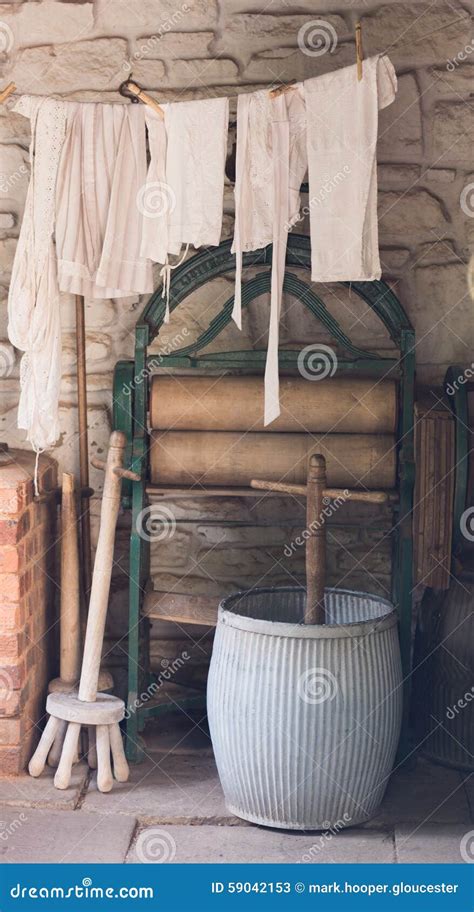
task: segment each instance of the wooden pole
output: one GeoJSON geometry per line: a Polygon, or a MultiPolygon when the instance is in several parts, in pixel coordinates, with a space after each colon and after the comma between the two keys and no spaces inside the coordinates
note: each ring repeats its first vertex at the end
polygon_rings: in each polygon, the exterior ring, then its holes
{"type": "MultiPolygon", "coordinates": [[[[97,696],[99,673],[113,563],[113,557],[116,525],[120,504],[121,478],[115,470],[122,468],[126,439],[125,435],[118,430],[111,433],[106,465],[101,510],[99,535],[95,558],[82,666],[79,690],[79,700],[93,703],[97,696]]],[[[99,742],[97,748],[99,752],[99,742]]]]}
{"type": "Polygon", "coordinates": [[[74,475],[63,473],[62,479],[61,526],[61,595],[60,618],[60,679],[67,684],[77,684],[80,673],[80,582],[77,513],[74,475]]]}
{"type": "Polygon", "coordinates": [[[326,485],[326,463],[324,457],[319,454],[312,454],[309,461],[307,483],[307,507],[306,512],[308,537],[306,541],[306,570],[307,584],[306,607],[304,620],[305,624],[325,624],[324,594],[326,573],[326,540],[325,521],[323,513],[324,505],[323,498],[326,485]]]}
{"type": "Polygon", "coordinates": [[[76,310],[76,335],[77,369],[78,412],[79,426],[79,450],[81,497],[81,556],[83,589],[85,601],[87,604],[91,586],[91,534],[90,519],[89,482],[88,441],[87,410],[86,340],[85,329],[85,316],[84,297],[77,294],[75,298],[76,310]]]}

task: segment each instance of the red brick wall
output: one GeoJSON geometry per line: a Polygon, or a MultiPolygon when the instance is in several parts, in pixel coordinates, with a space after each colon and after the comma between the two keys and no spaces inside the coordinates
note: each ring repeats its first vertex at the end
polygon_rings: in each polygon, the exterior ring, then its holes
{"type": "MultiPolygon", "coordinates": [[[[34,499],[33,479],[35,455],[25,450],[10,450],[9,455],[13,460],[8,464],[0,464],[0,770],[3,775],[19,774],[27,763],[40,732],[38,725],[43,719],[47,687],[56,665],[55,646],[55,604],[57,588],[56,563],[56,510],[54,494],[39,501],[34,499]]],[[[41,456],[39,472],[39,491],[43,495],[57,486],[57,466],[54,460],[41,456]]]]}

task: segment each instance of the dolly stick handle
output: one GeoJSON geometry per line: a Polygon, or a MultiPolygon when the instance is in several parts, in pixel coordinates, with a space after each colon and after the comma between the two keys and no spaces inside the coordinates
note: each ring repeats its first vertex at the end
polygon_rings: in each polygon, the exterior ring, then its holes
{"type": "Polygon", "coordinates": [[[120,504],[120,495],[121,481],[114,469],[122,467],[126,442],[126,436],[118,430],[111,433],[106,466],[100,518],[100,527],[94,566],[79,691],[79,699],[88,702],[95,702],[97,694],[98,681],[112,571],[115,533],[120,504]]]}
{"type": "Polygon", "coordinates": [[[306,571],[307,583],[306,606],[304,620],[305,624],[324,624],[325,620],[324,595],[326,572],[326,536],[323,512],[324,505],[323,500],[326,483],[326,463],[324,457],[319,454],[312,454],[309,461],[307,484],[307,508],[306,512],[308,536],[306,540],[306,571]]]}
{"type": "Polygon", "coordinates": [[[60,679],[68,684],[77,684],[80,672],[80,643],[81,639],[80,620],[80,584],[78,522],[74,474],[62,473],[61,525],[61,585],[60,608],[60,679]]]}

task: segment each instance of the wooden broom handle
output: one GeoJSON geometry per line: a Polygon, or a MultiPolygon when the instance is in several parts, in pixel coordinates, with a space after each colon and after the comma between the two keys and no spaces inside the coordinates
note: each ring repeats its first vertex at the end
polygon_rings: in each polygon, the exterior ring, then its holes
{"type": "Polygon", "coordinates": [[[81,642],[80,619],[80,584],[78,522],[74,474],[62,473],[61,525],[61,588],[60,611],[60,677],[62,681],[71,684],[77,684],[80,673],[80,648],[81,642]]]}
{"type": "Polygon", "coordinates": [[[324,595],[326,574],[326,533],[323,512],[324,504],[323,499],[326,486],[326,462],[323,456],[319,454],[312,454],[309,461],[307,483],[307,504],[306,515],[308,536],[306,540],[306,576],[307,580],[306,605],[304,620],[304,624],[324,624],[325,620],[324,595]]]}
{"type": "MultiPolygon", "coordinates": [[[[85,310],[84,297],[76,294],[75,299],[76,317],[77,386],[79,431],[79,460],[81,489],[89,490],[88,441],[87,408],[86,342],[85,323],[85,310]]],[[[83,590],[85,603],[87,603],[91,586],[91,536],[89,496],[86,494],[81,501],[81,547],[83,590]]]]}
{"type": "Polygon", "coordinates": [[[90,703],[96,700],[101,657],[112,571],[116,524],[120,505],[120,496],[121,480],[115,469],[122,467],[126,442],[125,434],[119,431],[113,431],[110,437],[106,466],[100,518],[100,527],[94,566],[79,691],[79,699],[90,703]]]}

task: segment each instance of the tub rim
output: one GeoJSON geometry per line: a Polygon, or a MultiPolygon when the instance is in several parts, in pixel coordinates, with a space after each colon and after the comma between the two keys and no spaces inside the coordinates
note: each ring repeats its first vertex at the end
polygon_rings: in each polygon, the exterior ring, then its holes
{"type": "Polygon", "coordinates": [[[398,612],[392,602],[373,593],[336,587],[326,587],[325,592],[335,593],[373,599],[390,609],[386,614],[375,618],[343,624],[308,625],[246,617],[228,609],[227,605],[246,596],[272,592],[301,592],[306,590],[304,586],[282,586],[280,587],[258,587],[239,591],[221,600],[219,606],[216,632],[221,625],[252,633],[290,638],[307,639],[339,639],[357,636],[362,636],[375,632],[381,632],[398,624],[398,612]]]}

